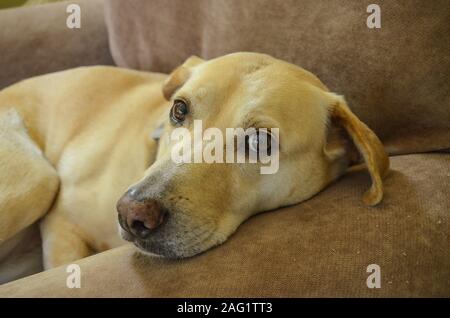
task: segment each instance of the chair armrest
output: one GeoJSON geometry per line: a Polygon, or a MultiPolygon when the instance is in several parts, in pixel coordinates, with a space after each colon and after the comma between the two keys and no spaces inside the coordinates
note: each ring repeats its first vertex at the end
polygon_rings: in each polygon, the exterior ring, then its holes
{"type": "Polygon", "coordinates": [[[354,171],[306,202],[255,216],[244,222],[223,245],[191,258],[176,260],[142,256],[131,244],[109,250],[75,262],[80,266],[80,288],[67,288],[67,278],[74,278],[63,266],[20,279],[0,286],[0,298],[5,297],[448,297],[450,289],[450,268],[448,230],[450,222],[448,211],[450,199],[444,189],[448,189],[448,177],[443,171],[449,167],[448,154],[435,153],[391,157],[392,170],[384,185],[388,194],[377,208],[363,206],[358,195],[367,184],[367,174],[363,171],[354,171]],[[382,288],[368,288],[366,283],[370,274],[366,271],[370,264],[378,264],[381,269],[382,288]]]}
{"type": "Polygon", "coordinates": [[[113,61],[109,50],[107,30],[104,20],[103,0],[81,0],[69,2],[79,4],[81,9],[81,29],[69,29],[66,25],[66,20],[69,14],[65,12],[68,2],[64,2],[28,7],[0,10],[0,89],[18,81],[29,77],[79,66],[100,64],[111,65],[113,61]]]}

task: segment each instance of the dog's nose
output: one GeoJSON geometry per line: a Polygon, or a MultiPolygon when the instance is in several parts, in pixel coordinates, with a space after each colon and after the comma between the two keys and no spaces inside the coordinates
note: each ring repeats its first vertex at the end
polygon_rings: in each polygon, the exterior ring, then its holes
{"type": "Polygon", "coordinates": [[[136,237],[143,239],[147,238],[151,233],[154,230],[162,224],[166,215],[165,210],[159,202],[153,199],[141,200],[137,200],[133,197],[132,192],[126,192],[120,199],[117,204],[117,207],[119,222],[122,228],[136,237]]]}

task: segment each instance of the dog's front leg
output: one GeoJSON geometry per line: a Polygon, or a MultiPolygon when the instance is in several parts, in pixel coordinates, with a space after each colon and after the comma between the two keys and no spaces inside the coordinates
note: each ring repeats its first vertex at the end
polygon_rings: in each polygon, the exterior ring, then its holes
{"type": "Polygon", "coordinates": [[[2,250],[1,246],[9,240],[14,240],[14,237],[27,228],[48,212],[58,192],[59,180],[57,172],[47,160],[37,144],[30,137],[19,113],[14,108],[0,114],[0,261],[2,260],[2,255],[7,255],[6,251],[2,250]]]}
{"type": "Polygon", "coordinates": [[[41,221],[40,227],[43,245],[43,254],[44,268],[48,269],[62,265],[71,263],[94,253],[87,243],[82,231],[74,222],[70,222],[65,215],[58,210],[58,205],[56,205],[54,209],[41,221]]]}

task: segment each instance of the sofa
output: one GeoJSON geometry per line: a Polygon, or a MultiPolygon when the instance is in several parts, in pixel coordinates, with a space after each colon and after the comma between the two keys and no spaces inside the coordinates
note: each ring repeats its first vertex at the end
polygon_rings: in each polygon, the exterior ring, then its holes
{"type": "Polygon", "coordinates": [[[22,8],[0,10],[0,89],[27,77],[84,65],[111,65],[148,71],[168,73],[192,54],[208,59],[236,51],[250,51],[266,53],[301,66],[317,75],[331,90],[345,96],[354,113],[379,136],[390,156],[391,171],[384,181],[385,195],[379,206],[369,207],[362,204],[361,195],[371,182],[365,170],[353,170],[312,198],[299,204],[259,214],[247,220],[227,242],[200,255],[188,259],[174,260],[144,256],[131,245],[125,245],[78,261],[81,271],[81,288],[67,288],[66,281],[68,274],[64,266],[35,274],[0,286],[0,297],[450,297],[450,61],[448,40],[450,11],[447,1],[378,1],[381,11],[381,28],[369,29],[366,24],[368,1],[258,0],[249,1],[227,0],[131,0],[77,0],[81,8],[82,28],[68,29],[65,23],[67,2],[22,8]],[[381,288],[369,288],[370,264],[380,266],[381,288]]]}

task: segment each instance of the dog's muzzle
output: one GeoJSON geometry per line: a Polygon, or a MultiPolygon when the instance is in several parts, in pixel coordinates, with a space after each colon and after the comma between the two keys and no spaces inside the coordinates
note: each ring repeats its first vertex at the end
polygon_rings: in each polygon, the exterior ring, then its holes
{"type": "Polygon", "coordinates": [[[179,204],[169,196],[165,200],[148,188],[140,186],[133,186],[117,201],[118,221],[121,229],[120,234],[123,239],[133,243],[139,251],[148,254],[174,259],[190,257],[206,250],[224,241],[226,237],[222,232],[217,230],[217,222],[215,218],[206,217],[200,213],[197,214],[187,206],[179,204]]]}

